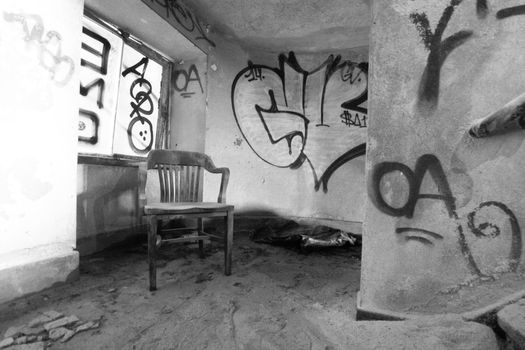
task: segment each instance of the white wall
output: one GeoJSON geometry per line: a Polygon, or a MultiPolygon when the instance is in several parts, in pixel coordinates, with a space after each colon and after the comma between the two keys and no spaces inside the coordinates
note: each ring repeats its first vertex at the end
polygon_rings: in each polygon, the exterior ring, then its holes
{"type": "Polygon", "coordinates": [[[15,266],[38,247],[47,247],[43,258],[52,258],[55,251],[74,251],[76,232],[75,212],[78,102],[78,68],[80,48],[81,20],[83,0],[54,0],[50,1],[26,0],[3,0],[0,5],[0,76],[2,80],[2,110],[1,114],[3,134],[0,140],[0,146],[5,152],[0,167],[0,267],[15,266]],[[49,245],[57,248],[49,250],[49,245]]]}

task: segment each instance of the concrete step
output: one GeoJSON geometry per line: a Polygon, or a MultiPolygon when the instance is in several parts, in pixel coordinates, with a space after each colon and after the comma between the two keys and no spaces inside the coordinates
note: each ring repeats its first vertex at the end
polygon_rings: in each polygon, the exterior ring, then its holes
{"type": "Polygon", "coordinates": [[[508,337],[513,343],[516,349],[525,350],[525,299],[522,299],[515,303],[505,307],[497,313],[498,325],[504,330],[508,337]]]}

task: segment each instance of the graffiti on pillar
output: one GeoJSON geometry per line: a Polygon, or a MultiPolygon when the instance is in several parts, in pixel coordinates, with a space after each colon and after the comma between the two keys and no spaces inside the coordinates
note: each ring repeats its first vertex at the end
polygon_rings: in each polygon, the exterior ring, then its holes
{"type": "MultiPolygon", "coordinates": [[[[432,110],[436,108],[438,104],[440,88],[440,77],[442,67],[450,53],[473,37],[474,32],[471,30],[461,30],[443,39],[444,33],[454,13],[456,7],[461,4],[464,0],[450,0],[449,4],[444,10],[438,24],[433,32],[430,27],[430,22],[425,12],[413,12],[409,16],[420,36],[425,47],[429,52],[426,65],[420,83],[418,93],[418,108],[426,110],[432,110]]],[[[519,15],[525,15],[525,5],[519,5],[501,9],[496,12],[496,18],[500,20],[519,15]]],[[[489,10],[489,5],[488,0],[476,0],[476,11],[478,18],[484,19],[488,16],[489,10]]]]}
{"type": "Polygon", "coordinates": [[[279,55],[279,67],[275,68],[251,62],[236,75],[232,87],[232,104],[234,116],[240,131],[251,148],[260,159],[276,167],[296,169],[307,163],[313,174],[315,191],[322,189],[327,193],[329,180],[336,170],[346,163],[365,154],[366,122],[367,122],[368,62],[356,63],[331,55],[320,65],[311,70],[304,70],[293,53],[279,55]]]}
{"type": "Polygon", "coordinates": [[[207,26],[202,23],[193,13],[178,0],[141,0],[161,16],[169,23],[178,24],[174,27],[180,27],[193,36],[195,36],[195,40],[207,42],[210,46],[214,47],[217,45],[208,36],[207,26]]]}
{"type": "Polygon", "coordinates": [[[502,9],[499,10],[496,14],[496,18],[499,19],[504,19],[512,16],[519,15],[524,15],[525,13],[525,5],[520,5],[518,6],[510,7],[502,9]]]}
{"type": "MultiPolygon", "coordinates": [[[[415,12],[410,14],[410,18],[415,25],[425,47],[429,52],[425,69],[422,76],[419,88],[418,105],[421,108],[425,108],[434,109],[438,104],[440,84],[440,79],[441,69],[447,57],[452,51],[466,42],[474,33],[469,30],[461,30],[443,39],[443,35],[456,8],[463,0],[451,0],[450,4],[446,7],[434,31],[431,30],[429,20],[425,12],[415,12]]],[[[486,7],[483,3],[478,1],[478,13],[482,13],[486,7]]]]}
{"type": "MultiPolygon", "coordinates": [[[[383,162],[376,164],[372,170],[370,186],[368,192],[370,199],[377,209],[387,215],[394,217],[412,219],[418,202],[423,199],[442,202],[446,207],[449,218],[456,223],[457,238],[460,250],[467,262],[469,268],[472,273],[478,276],[489,275],[495,266],[489,266],[484,257],[487,253],[482,244],[493,244],[508,252],[507,256],[497,257],[493,260],[504,260],[506,265],[498,270],[515,272],[521,259],[522,245],[521,230],[516,216],[505,204],[494,201],[483,202],[467,216],[466,231],[457,212],[456,201],[443,168],[439,160],[435,155],[425,154],[416,161],[414,170],[404,164],[397,162],[383,162]],[[406,189],[408,193],[395,193],[391,196],[385,196],[382,190],[382,181],[390,173],[399,173],[405,180],[407,185],[406,189]],[[423,193],[422,185],[424,177],[428,173],[439,193],[423,193]],[[397,198],[402,198],[406,201],[401,205],[392,203],[397,198]]],[[[434,231],[419,227],[402,226],[395,229],[395,233],[407,241],[417,241],[429,247],[444,239],[444,235],[434,231]]]]}
{"type": "Polygon", "coordinates": [[[75,69],[75,65],[72,58],[62,53],[62,36],[56,31],[46,31],[41,17],[35,14],[11,13],[4,12],[4,20],[13,23],[18,23],[22,26],[23,36],[23,40],[29,45],[36,47],[40,65],[49,72],[51,79],[59,86],[65,86],[71,79],[75,69]]]}
{"type": "Polygon", "coordinates": [[[179,92],[181,97],[186,98],[190,98],[196,93],[200,90],[201,93],[205,93],[203,87],[197,67],[193,64],[187,69],[189,70],[184,69],[174,70],[172,74],[172,85],[177,92],[179,92]]]}

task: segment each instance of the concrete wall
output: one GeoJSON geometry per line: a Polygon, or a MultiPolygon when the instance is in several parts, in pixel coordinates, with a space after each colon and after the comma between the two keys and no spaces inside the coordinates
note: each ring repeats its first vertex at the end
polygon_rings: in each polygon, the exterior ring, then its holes
{"type": "Polygon", "coordinates": [[[369,201],[366,207],[360,308],[364,310],[455,312],[481,307],[523,287],[523,230],[525,223],[524,181],[525,159],[524,132],[520,130],[482,139],[475,139],[468,135],[469,126],[477,119],[498,110],[525,90],[524,45],[525,17],[509,7],[520,5],[519,1],[474,2],[440,0],[435,2],[398,0],[390,2],[374,2],[371,51],[370,124],[368,137],[367,182],[369,201]]]}
{"type": "Polygon", "coordinates": [[[5,132],[0,141],[0,145],[5,152],[0,169],[0,303],[25,293],[36,291],[68,278],[78,269],[78,255],[75,251],[75,195],[78,98],[78,68],[80,49],[81,19],[83,0],[57,0],[44,2],[33,0],[5,0],[0,4],[0,59],[2,63],[0,73],[4,82],[2,105],[2,119],[5,132]]]}
{"type": "Polygon", "coordinates": [[[203,52],[201,56],[193,60],[182,61],[175,64],[172,76],[171,121],[170,131],[171,139],[171,148],[181,150],[204,152],[205,146],[206,110],[207,78],[207,71],[206,56],[203,52]]]}
{"type": "Polygon", "coordinates": [[[206,133],[206,152],[221,165],[228,166],[231,171],[231,183],[228,193],[229,201],[236,205],[237,212],[267,212],[285,216],[309,217],[360,222],[365,195],[364,186],[364,145],[368,120],[366,96],[368,86],[366,53],[342,52],[308,54],[253,52],[248,54],[219,43],[209,58],[209,78],[208,115],[206,133]]]}
{"type": "MultiPolygon", "coordinates": [[[[210,155],[217,165],[229,167],[231,171],[230,183],[227,194],[229,202],[235,205],[237,213],[254,212],[287,216],[309,217],[348,221],[353,230],[359,232],[365,198],[364,181],[364,144],[366,136],[368,75],[367,70],[367,50],[305,54],[258,52],[244,50],[237,41],[219,33],[206,25],[205,11],[198,15],[183,6],[188,23],[197,23],[196,18],[201,17],[200,25],[183,25],[180,14],[181,8],[151,1],[142,0],[208,54],[207,79],[206,129],[205,138],[199,131],[202,125],[200,117],[195,121],[191,115],[200,115],[199,106],[186,108],[189,98],[178,102],[175,92],[174,107],[183,111],[178,120],[183,129],[177,129],[177,119],[172,126],[172,148],[197,149],[195,144],[205,140],[205,152],[210,155]],[[276,99],[273,110],[269,89],[276,99]]],[[[204,188],[205,200],[215,200],[217,182],[211,179],[204,188]]],[[[192,63],[184,62],[187,77],[192,63]]]]}

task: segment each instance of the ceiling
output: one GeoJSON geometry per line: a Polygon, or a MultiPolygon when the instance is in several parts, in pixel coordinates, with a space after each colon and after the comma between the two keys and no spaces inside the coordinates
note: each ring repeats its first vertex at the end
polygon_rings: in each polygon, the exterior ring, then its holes
{"type": "Polygon", "coordinates": [[[212,26],[212,30],[219,32],[228,37],[239,41],[246,48],[259,48],[271,51],[287,51],[308,52],[344,49],[368,46],[368,39],[370,28],[370,6],[371,0],[220,0],[194,0],[185,2],[196,11],[202,19],[212,26]]]}
{"type": "Polygon", "coordinates": [[[91,10],[103,19],[117,26],[121,29],[135,36],[173,60],[184,60],[204,56],[205,54],[169,24],[161,18],[140,0],[85,0],[85,6],[91,10]],[[160,32],[165,35],[159,35],[160,32]]]}
{"type": "MultiPolygon", "coordinates": [[[[370,0],[196,0],[184,1],[205,23],[210,24],[212,30],[238,42],[247,49],[255,48],[270,51],[319,52],[368,47],[368,39],[370,27],[370,0]]],[[[199,49],[151,10],[140,0],[85,0],[85,5],[99,16],[153,46],[171,59],[182,60],[198,57],[204,55],[199,49]],[[159,33],[169,33],[169,35],[159,35],[159,33]]]]}

